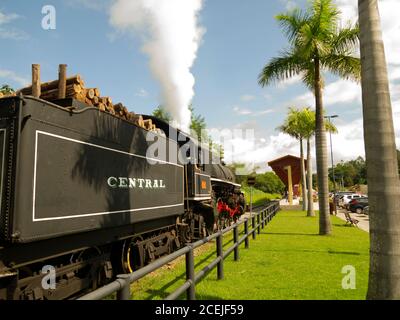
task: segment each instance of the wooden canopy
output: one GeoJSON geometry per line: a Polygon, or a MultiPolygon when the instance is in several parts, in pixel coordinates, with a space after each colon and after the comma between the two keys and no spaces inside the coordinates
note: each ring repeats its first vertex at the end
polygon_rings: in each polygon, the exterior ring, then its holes
{"type": "MultiPolygon", "coordinates": [[[[301,168],[300,170],[301,158],[291,155],[287,155],[268,162],[268,164],[278,176],[282,181],[288,189],[288,174],[286,169],[284,168],[291,165],[292,181],[293,186],[299,184],[301,179],[301,168]]],[[[305,168],[307,163],[305,159],[304,162],[305,168]]]]}

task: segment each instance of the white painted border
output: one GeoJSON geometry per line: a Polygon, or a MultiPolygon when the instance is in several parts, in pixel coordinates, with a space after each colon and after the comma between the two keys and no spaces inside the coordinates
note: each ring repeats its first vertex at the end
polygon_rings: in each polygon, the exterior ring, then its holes
{"type": "Polygon", "coordinates": [[[182,203],[173,205],[160,206],[141,208],[132,209],[126,210],[110,211],[93,213],[73,215],[59,217],[39,218],[35,218],[36,187],[37,162],[37,158],[38,134],[46,135],[65,140],[82,144],[85,144],[94,147],[127,155],[146,159],[150,159],[157,162],[167,164],[174,165],[182,168],[182,175],[184,174],[183,170],[183,166],[177,164],[155,159],[118,150],[109,148],[94,144],[89,143],[74,139],[69,138],[59,135],[49,133],[44,131],[36,130],[35,137],[34,169],[33,188],[33,199],[32,216],[33,222],[43,221],[58,220],[91,216],[106,215],[114,213],[130,212],[141,211],[164,208],[180,206],[184,205],[184,199],[182,199],[182,203]]]}
{"type": "Polygon", "coordinates": [[[6,159],[5,158],[5,154],[6,136],[7,130],[3,128],[1,130],[0,128],[0,132],[4,131],[3,149],[2,162],[1,171],[1,175],[0,192],[0,213],[1,215],[2,203],[3,185],[4,175],[4,163],[6,159]]]}

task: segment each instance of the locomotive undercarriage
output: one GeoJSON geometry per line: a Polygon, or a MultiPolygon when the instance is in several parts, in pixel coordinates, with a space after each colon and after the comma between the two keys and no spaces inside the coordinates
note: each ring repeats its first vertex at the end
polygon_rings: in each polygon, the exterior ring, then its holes
{"type": "Polygon", "coordinates": [[[169,254],[184,245],[202,238],[214,231],[206,221],[214,221],[210,218],[211,210],[199,214],[200,206],[193,204],[185,214],[176,218],[176,225],[166,228],[138,235],[107,245],[89,248],[54,258],[22,266],[13,271],[8,271],[0,274],[0,299],[23,300],[48,300],[71,299],[93,290],[113,280],[117,274],[130,273],[152,262],[161,256],[169,254]],[[55,287],[46,288],[47,283],[44,279],[49,273],[43,271],[43,266],[52,266],[55,276],[55,287]]]}

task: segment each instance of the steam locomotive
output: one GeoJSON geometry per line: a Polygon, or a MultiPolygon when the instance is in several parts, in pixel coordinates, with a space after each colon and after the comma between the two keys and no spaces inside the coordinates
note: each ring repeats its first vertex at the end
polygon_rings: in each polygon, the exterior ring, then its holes
{"type": "Polygon", "coordinates": [[[217,202],[229,207],[232,212],[238,208],[243,209],[244,203],[240,196],[240,185],[236,184],[232,172],[222,164],[213,164],[204,160],[211,155],[210,151],[189,135],[152,116],[142,116],[153,121],[161,131],[152,132],[113,115],[73,99],[64,99],[54,103],[29,96],[0,98],[0,299],[65,299],[75,297],[112,281],[117,274],[131,272],[189,242],[203,237],[215,230],[217,202]],[[49,269],[54,271],[55,287],[43,286],[43,279],[49,269]],[[155,151],[157,145],[167,147],[164,153],[161,148],[155,151]]]}

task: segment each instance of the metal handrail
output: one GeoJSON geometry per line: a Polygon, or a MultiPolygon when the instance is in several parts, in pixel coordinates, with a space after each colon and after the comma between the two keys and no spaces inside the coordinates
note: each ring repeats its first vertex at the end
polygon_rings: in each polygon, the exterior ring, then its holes
{"type": "Polygon", "coordinates": [[[166,300],[174,300],[178,298],[186,291],[188,300],[195,300],[195,285],[200,281],[212,270],[217,266],[217,276],[218,280],[224,279],[223,265],[224,259],[234,251],[234,261],[239,261],[239,246],[245,241],[245,249],[249,248],[249,237],[256,238],[256,233],[260,234],[260,229],[262,229],[267,225],[280,209],[279,201],[274,201],[269,203],[266,207],[259,212],[253,214],[251,218],[252,224],[251,229],[249,229],[248,218],[239,221],[230,226],[211,235],[188,245],[166,256],[160,258],[148,265],[132,273],[118,275],[116,280],[85,295],[77,299],[80,300],[93,300],[102,299],[117,291],[117,300],[130,300],[131,296],[130,285],[141,278],[183,255],[185,255],[186,261],[186,281],[172,293],[166,297],[166,300]],[[195,272],[193,250],[209,242],[216,238],[216,250],[217,256],[212,262],[196,273],[195,272]],[[224,252],[222,243],[223,236],[233,229],[233,245],[224,252]],[[244,235],[239,238],[239,232],[238,227],[244,223],[244,235]]]}

